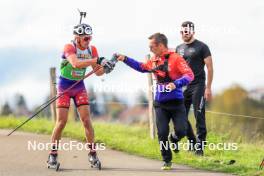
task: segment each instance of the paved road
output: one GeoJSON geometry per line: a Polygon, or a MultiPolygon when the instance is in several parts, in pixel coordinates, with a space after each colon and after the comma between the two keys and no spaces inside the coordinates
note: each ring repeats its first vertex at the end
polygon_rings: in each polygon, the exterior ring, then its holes
{"type": "MultiPolygon", "coordinates": [[[[9,137],[5,136],[8,131],[6,130],[0,130],[0,176],[51,176],[55,175],[72,176],[85,176],[89,175],[102,176],[170,176],[185,176],[189,175],[194,176],[223,176],[228,174],[217,173],[199,170],[180,165],[173,165],[173,170],[169,171],[165,171],[159,170],[162,162],[154,160],[147,159],[108,149],[99,152],[99,156],[102,162],[103,168],[101,171],[90,168],[87,159],[87,151],[84,150],[80,151],[76,150],[68,151],[61,151],[59,160],[61,164],[61,168],[59,172],[55,172],[54,170],[47,169],[46,165],[47,155],[48,151],[28,151],[28,141],[40,143],[41,142],[45,143],[49,142],[50,137],[46,135],[39,135],[28,133],[17,132],[9,137]]],[[[66,138],[62,142],[68,142],[71,140],[66,138]]]]}

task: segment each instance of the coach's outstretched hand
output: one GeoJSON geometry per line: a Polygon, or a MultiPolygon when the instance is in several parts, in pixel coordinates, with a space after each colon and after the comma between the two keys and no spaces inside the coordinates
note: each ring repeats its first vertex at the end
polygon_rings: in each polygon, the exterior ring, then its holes
{"type": "Polygon", "coordinates": [[[118,62],[119,61],[126,61],[124,60],[128,57],[127,56],[120,54],[116,54],[118,62]]]}

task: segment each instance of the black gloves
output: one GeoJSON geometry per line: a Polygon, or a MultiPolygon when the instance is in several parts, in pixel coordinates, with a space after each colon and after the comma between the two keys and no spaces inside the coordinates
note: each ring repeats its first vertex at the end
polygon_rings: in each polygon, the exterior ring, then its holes
{"type": "Polygon", "coordinates": [[[97,60],[97,64],[101,65],[102,67],[103,65],[104,71],[106,74],[107,74],[111,72],[114,68],[115,66],[115,62],[114,62],[103,57],[99,57],[97,60]]]}

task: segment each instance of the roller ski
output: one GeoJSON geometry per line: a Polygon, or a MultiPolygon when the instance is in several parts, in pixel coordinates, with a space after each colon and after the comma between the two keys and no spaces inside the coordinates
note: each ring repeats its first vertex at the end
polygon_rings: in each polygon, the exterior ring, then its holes
{"type": "Polygon", "coordinates": [[[88,156],[89,161],[91,165],[91,168],[98,168],[96,169],[101,170],[101,162],[100,162],[96,153],[89,153],[88,156]]]}
{"type": "Polygon", "coordinates": [[[54,170],[59,171],[60,164],[57,160],[57,155],[58,157],[57,153],[55,154],[50,153],[48,157],[47,166],[48,169],[56,169],[54,170]]]}

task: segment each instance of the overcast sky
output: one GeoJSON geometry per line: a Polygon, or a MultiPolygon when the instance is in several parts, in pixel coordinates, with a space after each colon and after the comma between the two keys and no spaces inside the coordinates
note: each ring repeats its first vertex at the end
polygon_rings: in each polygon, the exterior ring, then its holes
{"type": "MultiPolygon", "coordinates": [[[[215,75],[212,90],[216,93],[233,84],[238,83],[247,88],[263,87],[264,81],[264,44],[263,40],[264,22],[264,1],[260,0],[243,1],[239,0],[230,1],[226,0],[218,1],[202,0],[198,1],[194,0],[184,1],[166,0],[96,0],[70,1],[72,2],[50,0],[40,1],[0,0],[0,21],[1,25],[0,32],[0,106],[7,100],[11,100],[15,93],[21,93],[25,95],[29,106],[43,102],[49,91],[49,67],[54,66],[58,67],[63,46],[72,39],[72,28],[79,20],[78,8],[87,11],[87,17],[84,21],[93,27],[94,34],[92,43],[97,46],[100,56],[110,57],[116,51],[143,61],[145,55],[149,53],[147,37],[156,32],[161,32],[167,35],[169,42],[169,47],[174,48],[182,42],[179,33],[181,23],[186,20],[194,21],[196,28],[196,38],[207,43],[211,50],[215,69],[215,75]]],[[[113,73],[102,78],[92,77],[86,80],[87,87],[97,85],[111,85],[127,87],[147,87],[147,81],[146,76],[131,70],[122,63],[119,63],[113,73]]],[[[133,88],[131,93],[124,93],[128,98],[132,98],[139,88],[133,88]]]]}

